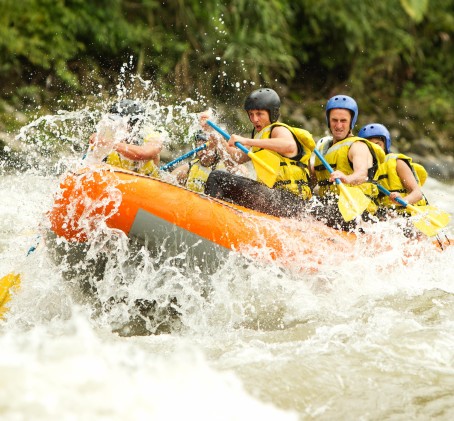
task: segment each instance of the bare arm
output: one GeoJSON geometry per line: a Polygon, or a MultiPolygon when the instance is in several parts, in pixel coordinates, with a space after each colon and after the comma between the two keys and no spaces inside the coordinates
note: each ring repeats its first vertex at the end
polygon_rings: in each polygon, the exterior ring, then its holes
{"type": "MultiPolygon", "coordinates": [[[[396,167],[397,173],[405,189],[407,190],[408,194],[404,199],[408,204],[413,204],[421,200],[423,196],[421,190],[413,173],[410,168],[404,160],[398,159],[396,163],[396,167]]],[[[389,197],[393,200],[397,197],[401,197],[401,194],[397,192],[392,192],[389,197]]]]}
{"type": "Polygon", "coordinates": [[[333,172],[330,177],[330,181],[334,182],[337,177],[344,183],[352,185],[358,185],[368,181],[368,170],[373,164],[373,159],[368,147],[364,142],[357,141],[353,143],[349,150],[348,155],[349,159],[352,163],[353,167],[353,173],[349,175],[345,175],[343,172],[338,170],[333,172]]]}
{"type": "Polygon", "coordinates": [[[272,131],[272,137],[265,139],[257,139],[247,138],[237,135],[232,135],[228,143],[229,145],[233,147],[235,142],[239,141],[241,143],[245,146],[253,147],[253,146],[274,151],[283,156],[291,158],[298,154],[298,148],[295,140],[291,132],[287,128],[280,126],[275,126],[272,131]]]}
{"type": "Polygon", "coordinates": [[[181,165],[175,169],[171,172],[172,176],[175,176],[177,181],[180,185],[184,185],[186,182],[189,174],[189,170],[190,168],[188,163],[183,163],[185,164],[181,165]]]}
{"type": "Polygon", "coordinates": [[[133,145],[122,142],[115,145],[114,148],[117,152],[123,156],[128,159],[139,161],[144,161],[153,160],[157,165],[159,162],[159,155],[162,149],[162,139],[154,139],[148,142],[143,145],[133,145]]]}

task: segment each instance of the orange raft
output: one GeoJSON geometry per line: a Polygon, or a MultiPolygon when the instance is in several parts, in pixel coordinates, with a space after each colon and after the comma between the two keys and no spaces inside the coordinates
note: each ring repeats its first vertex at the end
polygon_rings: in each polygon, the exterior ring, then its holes
{"type": "Polygon", "coordinates": [[[102,226],[123,231],[129,238],[140,240],[151,249],[177,253],[189,250],[191,258],[203,261],[234,250],[247,257],[274,262],[287,267],[291,266],[299,270],[313,270],[326,259],[333,247],[344,258],[351,255],[356,238],[355,234],[334,230],[310,218],[300,221],[274,217],[212,198],[163,181],[105,165],[69,173],[64,176],[49,215],[52,232],[72,243],[86,243],[102,226]]]}

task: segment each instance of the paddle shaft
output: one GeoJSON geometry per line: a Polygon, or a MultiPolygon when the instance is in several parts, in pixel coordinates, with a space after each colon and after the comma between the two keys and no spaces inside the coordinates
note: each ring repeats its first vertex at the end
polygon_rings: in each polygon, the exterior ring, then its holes
{"type": "MultiPolygon", "coordinates": [[[[220,133],[227,141],[230,140],[230,135],[214,123],[209,120],[207,120],[207,124],[220,133]]],[[[235,142],[235,146],[243,152],[248,155],[250,151],[243,145],[239,142],[235,142]]]]}
{"type": "MultiPolygon", "coordinates": [[[[321,161],[325,167],[329,172],[331,175],[334,171],[333,169],[330,165],[319,151],[318,151],[315,147],[314,152],[316,155],[321,161]]],[[[337,184],[342,184],[341,180],[338,178],[335,179],[335,180],[337,184]]]]}
{"type": "MultiPolygon", "coordinates": [[[[393,199],[404,207],[413,207],[405,201],[400,197],[397,197],[393,199]]],[[[381,192],[388,196],[390,196],[391,192],[381,185],[377,183],[376,185],[381,192]]]]}
{"type": "MultiPolygon", "coordinates": [[[[265,161],[261,159],[254,153],[239,142],[234,142],[235,146],[248,156],[253,161],[259,165],[255,167],[257,175],[257,179],[262,182],[270,188],[274,188],[278,174],[278,171],[280,167],[280,158],[272,152],[268,150],[267,160],[265,161]]],[[[208,124],[217,131],[228,141],[231,139],[231,136],[211,121],[207,120],[207,124],[208,124]]],[[[267,151],[265,148],[263,152],[267,151]]]]}
{"type": "Polygon", "coordinates": [[[200,151],[206,148],[208,144],[208,142],[190,151],[185,154],[166,164],[159,168],[164,171],[168,170],[176,164],[184,160],[189,157],[193,156],[194,155],[200,151]]]}
{"type": "MultiPolygon", "coordinates": [[[[395,197],[394,200],[404,207],[409,209],[417,213],[422,213],[423,211],[417,208],[419,207],[412,205],[408,203],[400,197],[395,197]]],[[[431,223],[440,228],[444,227],[445,226],[439,222],[434,216],[430,215],[425,216],[429,219],[431,223]]],[[[388,196],[390,196],[391,192],[384,187],[377,183],[376,185],[381,192],[388,196]]]]}
{"type": "MultiPolygon", "coordinates": [[[[450,215],[445,212],[438,210],[431,210],[423,206],[420,207],[409,204],[400,197],[397,197],[393,199],[400,204],[405,208],[407,208],[416,213],[422,216],[421,220],[414,221],[414,226],[425,234],[429,236],[433,236],[437,235],[439,230],[443,228],[449,223],[450,219],[450,215]]],[[[391,192],[379,184],[376,184],[379,190],[386,195],[390,196],[391,192]]]]}
{"type": "MultiPolygon", "coordinates": [[[[339,178],[334,178],[339,190],[339,195],[338,206],[341,214],[346,222],[352,220],[363,213],[368,207],[370,203],[370,198],[366,197],[362,191],[362,190],[355,186],[350,186],[343,184],[339,178]]],[[[334,171],[333,169],[320,152],[318,149],[314,149],[315,154],[321,161],[331,175],[334,171]]]]}

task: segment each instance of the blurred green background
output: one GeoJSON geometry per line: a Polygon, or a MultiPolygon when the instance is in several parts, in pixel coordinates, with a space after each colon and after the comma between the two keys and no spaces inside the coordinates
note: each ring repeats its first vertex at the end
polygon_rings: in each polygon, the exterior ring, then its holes
{"type": "Polygon", "coordinates": [[[453,155],[454,121],[454,0],[232,0],[228,1],[216,0],[0,0],[0,135],[13,132],[32,118],[61,109],[73,109],[118,95],[118,82],[123,64],[128,63],[130,71],[151,82],[166,102],[176,102],[189,98],[203,99],[207,105],[224,108],[228,121],[242,120],[241,109],[245,96],[254,89],[264,86],[273,87],[283,98],[282,121],[308,125],[315,137],[324,135],[324,105],[330,96],[340,93],[351,95],[357,100],[360,110],[357,131],[361,125],[376,121],[387,124],[405,150],[431,138],[433,153],[453,155]]]}

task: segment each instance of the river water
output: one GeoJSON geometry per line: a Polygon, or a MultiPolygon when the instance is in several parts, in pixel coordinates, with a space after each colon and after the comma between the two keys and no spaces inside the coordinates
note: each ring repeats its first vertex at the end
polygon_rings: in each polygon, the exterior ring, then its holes
{"type": "MultiPolygon", "coordinates": [[[[132,279],[136,288],[154,285],[153,295],[159,289],[160,303],[171,305],[171,297],[178,297],[180,318],[164,313],[165,327],[154,321],[155,334],[146,335],[130,326],[121,328],[132,309],[122,300],[100,307],[78,285],[82,275],[70,273],[67,261],[57,262],[52,257],[53,244],[45,236],[49,224],[46,217],[59,183],[58,172],[34,170],[3,173],[0,182],[0,276],[15,270],[21,274],[22,282],[5,320],[0,323],[0,419],[5,420],[143,420],[147,419],[252,420],[451,420],[454,416],[454,277],[452,270],[454,246],[441,252],[427,240],[414,244],[384,225],[377,234],[389,247],[383,250],[358,249],[351,258],[320,266],[318,271],[288,272],[274,265],[246,262],[234,255],[208,274],[163,258],[158,265],[145,252],[137,265],[131,263],[131,245],[115,232],[107,244],[108,264],[101,281],[104,288],[115,288],[117,280],[132,279]],[[27,256],[27,250],[36,243],[37,249],[27,256]]],[[[454,187],[429,178],[424,189],[431,203],[454,214],[454,187]]],[[[328,248],[324,252],[328,263],[337,250],[328,248]]],[[[445,232],[452,238],[454,233],[452,223],[445,232]]],[[[76,151],[69,159],[76,160],[76,151]]]]}

